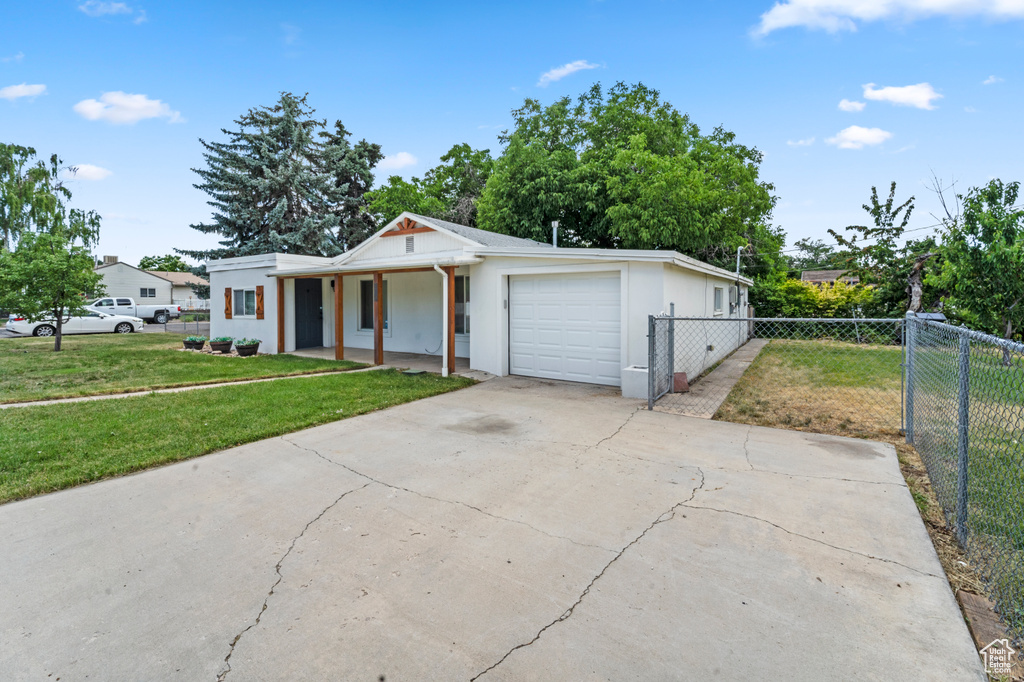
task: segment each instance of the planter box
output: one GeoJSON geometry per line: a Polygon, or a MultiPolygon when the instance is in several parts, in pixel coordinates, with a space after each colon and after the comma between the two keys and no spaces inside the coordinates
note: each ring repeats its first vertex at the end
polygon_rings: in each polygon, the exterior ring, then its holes
{"type": "Polygon", "coordinates": [[[230,353],[233,342],[231,341],[226,341],[224,342],[210,342],[210,347],[213,352],[226,353],[230,353]]]}
{"type": "Polygon", "coordinates": [[[241,345],[236,344],[235,349],[240,357],[247,357],[251,356],[256,355],[257,351],[259,347],[259,344],[241,345]]]}

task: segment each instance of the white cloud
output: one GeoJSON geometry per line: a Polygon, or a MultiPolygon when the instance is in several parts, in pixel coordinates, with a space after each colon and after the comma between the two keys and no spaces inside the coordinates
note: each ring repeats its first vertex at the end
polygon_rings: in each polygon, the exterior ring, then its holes
{"type": "Polygon", "coordinates": [[[864,102],[847,100],[848,99],[843,99],[839,102],[838,107],[841,111],[848,112],[858,112],[863,111],[866,105],[864,102]]]}
{"type": "Polygon", "coordinates": [[[301,32],[301,28],[292,24],[282,23],[280,26],[284,34],[283,37],[283,41],[285,45],[293,45],[299,42],[301,32]]]}
{"type": "Polygon", "coordinates": [[[892,133],[878,128],[866,128],[859,126],[851,126],[839,132],[836,136],[826,139],[826,142],[842,149],[860,149],[866,146],[878,145],[892,137],[892,133]]]}
{"type": "Polygon", "coordinates": [[[96,17],[109,15],[128,14],[133,14],[133,9],[123,2],[109,2],[98,0],[87,0],[77,8],[88,16],[96,17]]]}
{"type": "Polygon", "coordinates": [[[886,20],[898,20],[906,22],[938,16],[963,18],[968,17],[979,17],[990,20],[1008,20],[1024,18],[1024,0],[786,0],[776,1],[773,7],[762,15],[760,24],[753,29],[753,34],[763,36],[780,29],[795,27],[824,30],[831,33],[842,31],[856,31],[859,23],[886,20]]]}
{"type": "Polygon", "coordinates": [[[928,82],[912,85],[897,87],[893,86],[876,88],[874,83],[864,84],[863,89],[863,96],[867,99],[878,101],[887,101],[899,106],[910,106],[922,109],[931,110],[936,108],[931,102],[944,96],[938,93],[928,82]]]}
{"type": "Polygon", "coordinates": [[[967,106],[963,108],[966,113],[977,113],[978,111],[977,109],[971,106],[967,106]]]}
{"type": "Polygon", "coordinates": [[[147,15],[145,10],[139,10],[136,17],[132,22],[137,25],[144,23],[149,20],[148,19],[147,15]]]}
{"type": "Polygon", "coordinates": [[[19,51],[17,54],[1,58],[0,57],[0,62],[8,63],[11,62],[20,63],[24,58],[24,53],[19,51]]]}
{"type": "Polygon", "coordinates": [[[815,137],[810,137],[810,138],[793,141],[791,140],[787,141],[787,145],[794,147],[804,147],[812,145],[815,141],[815,137]]]}
{"type": "Polygon", "coordinates": [[[418,164],[417,158],[408,152],[399,152],[396,154],[387,156],[375,167],[382,170],[395,170],[418,164]]]}
{"type": "Polygon", "coordinates": [[[984,85],[990,85],[998,83],[1003,82],[1004,79],[995,75],[991,75],[981,83],[984,85]]]}
{"type": "Polygon", "coordinates": [[[585,60],[579,60],[554,68],[545,73],[540,76],[537,86],[541,87],[545,87],[551,83],[557,81],[578,71],[599,68],[599,65],[591,63],[585,60]]]}
{"type": "Polygon", "coordinates": [[[142,94],[130,94],[119,91],[104,92],[99,100],[93,99],[84,100],[74,105],[73,110],[88,120],[103,120],[116,124],[133,124],[141,120],[152,118],[167,118],[169,123],[183,122],[180,112],[171,110],[169,105],[159,100],[153,100],[142,94]]]}
{"type": "Polygon", "coordinates": [[[75,179],[79,179],[91,181],[97,181],[102,180],[111,175],[112,171],[101,167],[90,164],[79,164],[74,167],[74,172],[69,175],[75,179]]]}
{"type": "Polygon", "coordinates": [[[45,84],[28,84],[24,83],[19,85],[13,85],[0,88],[0,98],[12,101],[20,98],[27,97],[33,98],[39,95],[47,93],[45,84]]]}

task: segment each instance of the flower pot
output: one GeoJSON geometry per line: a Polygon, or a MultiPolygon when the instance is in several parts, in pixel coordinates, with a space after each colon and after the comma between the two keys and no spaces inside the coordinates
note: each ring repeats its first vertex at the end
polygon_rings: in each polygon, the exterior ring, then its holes
{"type": "Polygon", "coordinates": [[[196,350],[202,350],[205,345],[205,341],[201,341],[197,342],[185,340],[183,342],[185,349],[196,350]]]}
{"type": "Polygon", "coordinates": [[[231,349],[233,341],[213,342],[212,340],[210,343],[210,347],[213,352],[224,353],[229,353],[231,349]]]}
{"type": "Polygon", "coordinates": [[[237,345],[236,343],[235,349],[240,357],[247,357],[256,355],[257,351],[259,347],[259,344],[237,345]]]}

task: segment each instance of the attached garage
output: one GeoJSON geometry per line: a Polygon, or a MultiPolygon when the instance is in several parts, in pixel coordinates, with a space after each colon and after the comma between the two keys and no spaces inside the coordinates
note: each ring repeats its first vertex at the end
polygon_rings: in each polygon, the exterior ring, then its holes
{"type": "Polygon", "coordinates": [[[512,276],[509,280],[510,301],[509,310],[509,361],[511,374],[617,386],[621,384],[621,288],[619,272],[512,276]]]}

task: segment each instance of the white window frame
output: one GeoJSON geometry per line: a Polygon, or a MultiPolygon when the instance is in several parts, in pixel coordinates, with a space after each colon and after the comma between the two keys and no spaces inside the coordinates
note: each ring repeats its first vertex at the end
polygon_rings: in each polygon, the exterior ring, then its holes
{"type": "Polygon", "coordinates": [[[715,316],[720,316],[724,314],[725,287],[715,286],[713,293],[713,308],[715,316]]]}
{"type": "Polygon", "coordinates": [[[151,287],[140,287],[140,298],[156,298],[156,289],[151,287]]]}
{"type": "MultiPolygon", "coordinates": [[[[359,283],[356,289],[356,334],[363,336],[372,336],[374,332],[372,328],[363,328],[362,311],[362,293],[363,287],[362,282],[368,281],[372,283],[373,279],[364,277],[357,280],[359,283]]],[[[389,284],[389,278],[385,276],[382,280],[385,293],[384,308],[383,312],[384,316],[384,326],[383,335],[387,337],[392,337],[392,299],[391,288],[389,284]]]]}
{"type": "Polygon", "coordinates": [[[256,288],[239,288],[237,289],[232,289],[232,319],[256,319],[256,288]],[[252,299],[253,305],[251,314],[245,314],[245,293],[252,292],[252,299]],[[238,312],[239,308],[239,303],[241,308],[242,312],[238,312]]]}

